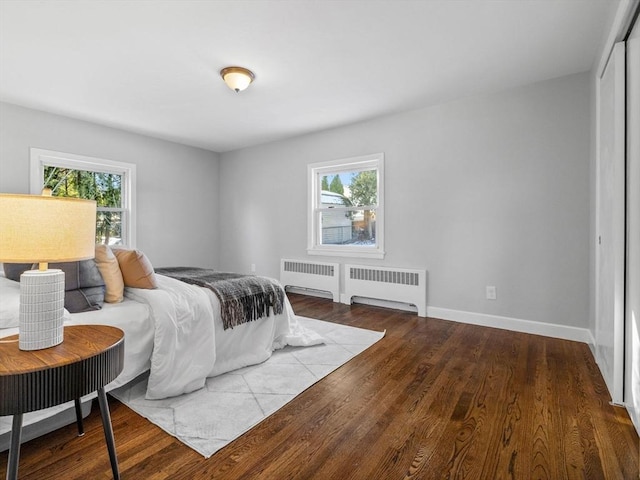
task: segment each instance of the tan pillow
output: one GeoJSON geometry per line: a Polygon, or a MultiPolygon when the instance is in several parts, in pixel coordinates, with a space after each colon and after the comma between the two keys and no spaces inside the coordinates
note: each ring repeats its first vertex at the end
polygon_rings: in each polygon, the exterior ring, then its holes
{"type": "Polygon", "coordinates": [[[104,301],[110,303],[120,303],[123,299],[124,283],[118,260],[108,245],[96,245],[95,252],[95,261],[104,280],[105,286],[105,290],[104,301]]]}
{"type": "Polygon", "coordinates": [[[118,261],[124,282],[125,287],[130,287],[148,289],[152,289],[157,288],[157,283],[153,267],[151,263],[146,256],[140,250],[114,249],[113,251],[118,261]]]}

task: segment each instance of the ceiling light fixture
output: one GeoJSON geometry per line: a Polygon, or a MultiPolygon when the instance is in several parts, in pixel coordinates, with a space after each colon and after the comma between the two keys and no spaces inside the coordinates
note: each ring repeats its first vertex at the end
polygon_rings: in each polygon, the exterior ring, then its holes
{"type": "Polygon", "coordinates": [[[227,86],[237,93],[246,89],[252,82],[255,78],[255,74],[246,68],[235,66],[223,68],[220,72],[220,74],[227,86]]]}

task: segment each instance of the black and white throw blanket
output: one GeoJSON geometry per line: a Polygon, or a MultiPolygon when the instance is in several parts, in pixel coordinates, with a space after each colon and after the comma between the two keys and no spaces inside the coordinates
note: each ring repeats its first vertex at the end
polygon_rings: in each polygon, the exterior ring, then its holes
{"type": "Polygon", "coordinates": [[[270,307],[276,315],[283,313],[285,293],[280,284],[269,278],[214,271],[209,269],[190,267],[169,267],[156,269],[155,272],[187,283],[207,288],[213,291],[220,301],[221,315],[224,329],[226,329],[270,315],[270,307]]]}

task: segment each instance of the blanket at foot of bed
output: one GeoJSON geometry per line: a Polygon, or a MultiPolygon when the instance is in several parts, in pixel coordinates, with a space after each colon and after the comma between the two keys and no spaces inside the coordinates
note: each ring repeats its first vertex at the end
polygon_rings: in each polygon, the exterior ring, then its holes
{"type": "Polygon", "coordinates": [[[198,390],[204,386],[206,378],[267,360],[274,350],[282,348],[286,345],[308,346],[325,342],[321,336],[300,326],[288,300],[285,296],[282,314],[273,314],[258,321],[247,322],[232,329],[224,330],[220,314],[220,302],[212,290],[157,274],[158,289],[125,288],[125,297],[148,305],[154,326],[153,347],[150,364],[150,372],[146,395],[146,399],[162,399],[198,390]]]}
{"type": "Polygon", "coordinates": [[[284,290],[278,283],[270,278],[215,271],[208,269],[192,267],[168,267],[156,269],[156,273],[160,274],[194,285],[207,288],[214,292],[220,301],[222,322],[225,330],[252,321],[269,316],[272,308],[275,315],[282,314],[284,302],[284,290]]]}

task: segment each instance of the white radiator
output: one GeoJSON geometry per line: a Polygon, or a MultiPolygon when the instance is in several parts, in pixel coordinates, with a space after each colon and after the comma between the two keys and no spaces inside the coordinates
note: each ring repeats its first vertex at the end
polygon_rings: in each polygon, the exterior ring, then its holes
{"type": "Polygon", "coordinates": [[[281,259],[280,280],[281,284],[285,287],[299,287],[329,292],[332,294],[334,302],[339,302],[340,294],[339,278],[340,266],[338,263],[329,263],[304,261],[285,259],[281,259]]]}
{"type": "Polygon", "coordinates": [[[416,305],[419,317],[426,317],[426,298],[427,294],[426,277],[426,270],[379,267],[347,264],[344,271],[344,291],[343,303],[350,304],[353,296],[382,300],[401,302],[416,305]]]}

